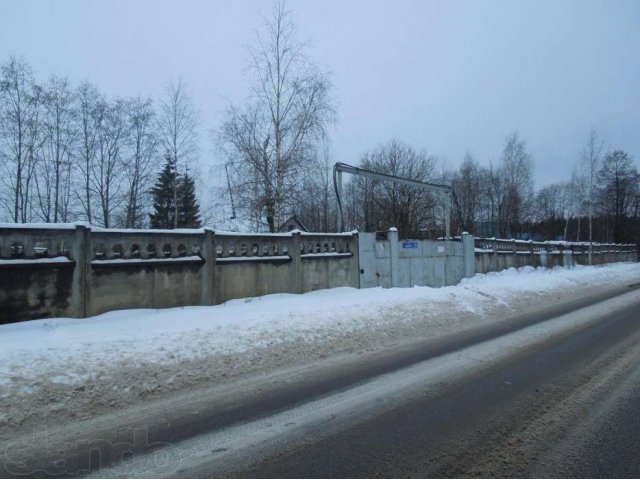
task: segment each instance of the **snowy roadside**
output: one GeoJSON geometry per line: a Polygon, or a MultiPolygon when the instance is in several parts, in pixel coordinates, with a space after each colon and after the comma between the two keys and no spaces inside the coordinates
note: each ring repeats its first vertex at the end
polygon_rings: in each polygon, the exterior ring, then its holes
{"type": "Polygon", "coordinates": [[[204,384],[221,383],[248,373],[284,367],[300,362],[309,362],[339,353],[377,350],[410,339],[441,336],[495,321],[523,308],[570,299],[578,294],[640,280],[640,263],[551,270],[527,268],[476,276],[452,287],[439,288],[417,287],[409,289],[358,289],[346,288],[319,291],[301,295],[284,294],[232,301],[214,307],[190,307],[160,310],[133,310],[112,312],[84,320],[60,318],[0,325],[0,430],[9,429],[40,420],[59,421],[70,418],[84,418],[139,401],[145,398],[204,384]]]}

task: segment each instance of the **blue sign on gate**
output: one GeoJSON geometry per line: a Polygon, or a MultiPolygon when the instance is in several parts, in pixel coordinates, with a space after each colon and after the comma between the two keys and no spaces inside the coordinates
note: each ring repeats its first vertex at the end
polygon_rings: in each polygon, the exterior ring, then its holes
{"type": "Polygon", "coordinates": [[[407,249],[413,249],[418,248],[418,242],[416,241],[409,241],[405,242],[402,242],[402,248],[407,249]]]}

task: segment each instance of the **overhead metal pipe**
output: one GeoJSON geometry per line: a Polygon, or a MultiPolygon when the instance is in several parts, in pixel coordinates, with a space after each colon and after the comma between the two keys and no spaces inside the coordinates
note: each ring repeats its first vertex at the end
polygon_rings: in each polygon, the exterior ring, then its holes
{"type": "Polygon", "coordinates": [[[448,240],[450,237],[450,220],[451,198],[453,194],[453,190],[451,186],[443,184],[437,184],[410,179],[387,174],[380,173],[339,162],[334,164],[333,177],[339,212],[339,228],[340,232],[344,232],[344,218],[342,204],[342,172],[371,178],[386,182],[396,183],[419,188],[433,190],[441,192],[445,194],[445,235],[448,240]]]}

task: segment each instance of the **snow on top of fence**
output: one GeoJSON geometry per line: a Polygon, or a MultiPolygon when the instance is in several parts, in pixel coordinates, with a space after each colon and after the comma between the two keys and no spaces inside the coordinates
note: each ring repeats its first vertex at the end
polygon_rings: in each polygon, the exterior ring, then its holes
{"type": "Polygon", "coordinates": [[[53,257],[30,259],[0,259],[0,265],[10,265],[14,266],[21,265],[44,264],[71,263],[74,261],[64,256],[57,256],[53,257]]]}
{"type": "MultiPolygon", "coordinates": [[[[63,230],[74,230],[77,224],[71,223],[0,223],[0,229],[40,229],[63,230]]],[[[79,225],[86,225],[84,224],[78,224],[79,225]]]]}
{"type": "Polygon", "coordinates": [[[301,258],[322,258],[331,257],[336,258],[351,257],[354,255],[350,252],[322,252],[318,253],[307,253],[301,254],[301,258]]]}
{"type": "Polygon", "coordinates": [[[214,260],[218,263],[225,263],[248,262],[264,262],[283,261],[287,261],[291,260],[291,257],[287,255],[267,255],[263,256],[245,256],[223,257],[219,257],[214,260]]]}
{"type": "Polygon", "coordinates": [[[136,229],[114,228],[105,228],[92,226],[90,228],[92,232],[103,233],[145,234],[203,234],[206,228],[192,229],[181,228],[177,229],[136,229]]]}
{"type": "Polygon", "coordinates": [[[104,259],[95,259],[91,261],[91,265],[107,265],[130,264],[160,263],[179,263],[200,262],[204,261],[200,256],[195,255],[191,256],[162,258],[126,258],[104,259]]]}
{"type": "Polygon", "coordinates": [[[106,228],[92,225],[85,222],[75,222],[73,223],[0,223],[0,229],[35,229],[58,230],[74,230],[78,227],[84,227],[94,232],[103,233],[124,233],[145,234],[149,233],[156,234],[203,234],[206,228],[192,229],[137,229],[115,228],[106,228]]]}
{"type": "Polygon", "coordinates": [[[257,232],[242,232],[220,231],[216,230],[214,233],[218,236],[236,236],[259,237],[292,237],[292,232],[271,233],[257,232]]]}
{"type": "Polygon", "coordinates": [[[85,222],[63,223],[0,223],[0,229],[36,229],[59,230],[74,230],[80,226],[89,229],[93,232],[100,233],[139,234],[202,234],[207,230],[211,230],[215,235],[226,236],[270,237],[292,237],[295,233],[305,236],[337,236],[350,237],[357,233],[357,230],[339,233],[331,232],[302,232],[299,230],[294,230],[290,232],[269,233],[259,232],[235,232],[211,229],[207,227],[194,229],[185,228],[171,229],[140,229],[118,228],[106,228],[92,225],[85,222]]]}
{"type": "MultiPolygon", "coordinates": [[[[493,237],[486,238],[482,237],[475,237],[475,242],[494,242],[502,244],[521,244],[543,246],[543,245],[560,246],[589,246],[589,242],[575,242],[559,240],[545,241],[539,241],[515,239],[501,239],[493,237]]],[[[621,246],[631,246],[635,244],[625,244],[605,243],[593,242],[592,246],[610,246],[614,245],[621,246]]]]}
{"type": "Polygon", "coordinates": [[[295,234],[299,234],[302,236],[319,236],[342,237],[351,237],[359,232],[356,230],[349,232],[343,232],[339,233],[333,232],[303,232],[299,230],[293,230],[289,232],[266,233],[264,232],[239,232],[221,231],[215,230],[215,235],[222,236],[235,236],[258,237],[285,237],[290,238],[295,234]]]}
{"type": "Polygon", "coordinates": [[[346,237],[350,237],[358,233],[358,230],[354,230],[350,232],[300,232],[301,236],[328,236],[341,237],[339,236],[346,237]]]}

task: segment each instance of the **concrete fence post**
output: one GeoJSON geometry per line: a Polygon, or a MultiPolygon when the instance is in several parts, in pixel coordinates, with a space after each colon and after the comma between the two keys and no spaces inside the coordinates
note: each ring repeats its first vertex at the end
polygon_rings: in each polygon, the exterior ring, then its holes
{"type": "Polygon", "coordinates": [[[87,255],[87,249],[86,236],[87,228],[83,225],[78,224],[75,228],[73,243],[71,247],[71,252],[72,258],[75,262],[72,287],[72,292],[70,298],[72,309],[72,316],[75,317],[85,318],[87,315],[86,303],[87,277],[87,263],[86,259],[87,255]]]}
{"type": "Polygon", "coordinates": [[[548,242],[544,242],[540,247],[539,253],[540,265],[540,266],[544,268],[548,268],[549,266],[549,246],[548,242]]]}
{"type": "Polygon", "coordinates": [[[390,269],[391,287],[399,287],[399,240],[398,231],[396,227],[391,227],[388,231],[388,238],[390,249],[390,269]]]}
{"type": "Polygon", "coordinates": [[[299,231],[292,231],[292,241],[289,253],[291,258],[291,262],[293,277],[293,284],[296,291],[291,293],[303,293],[302,278],[301,272],[302,268],[301,264],[302,260],[301,253],[301,235],[299,231]]]}
{"type": "Polygon", "coordinates": [[[572,267],[572,259],[570,247],[566,245],[563,243],[561,243],[560,246],[561,255],[562,259],[562,266],[568,268],[572,267]]]}
{"type": "Polygon", "coordinates": [[[475,252],[475,244],[474,237],[466,232],[462,232],[463,253],[464,277],[469,278],[473,277],[476,273],[475,252]]]}
{"type": "Polygon", "coordinates": [[[214,280],[216,257],[214,242],[214,234],[213,230],[209,228],[204,229],[201,254],[204,261],[204,264],[202,268],[202,280],[201,303],[203,305],[213,305],[215,301],[214,290],[214,280]]]}
{"type": "Polygon", "coordinates": [[[574,267],[576,262],[575,261],[575,248],[573,244],[570,244],[569,247],[568,254],[570,261],[570,267],[574,267]]]}
{"type": "Polygon", "coordinates": [[[84,317],[88,317],[92,315],[93,311],[92,302],[92,269],[91,264],[93,257],[93,247],[91,226],[84,228],[83,232],[84,254],[83,262],[84,274],[84,284],[85,282],[83,303],[84,307],[84,317]]]}
{"type": "Polygon", "coordinates": [[[355,231],[352,233],[355,240],[353,243],[355,251],[352,251],[354,268],[355,277],[357,280],[357,284],[356,288],[362,288],[361,284],[360,265],[360,239],[359,232],[355,231]]]}

